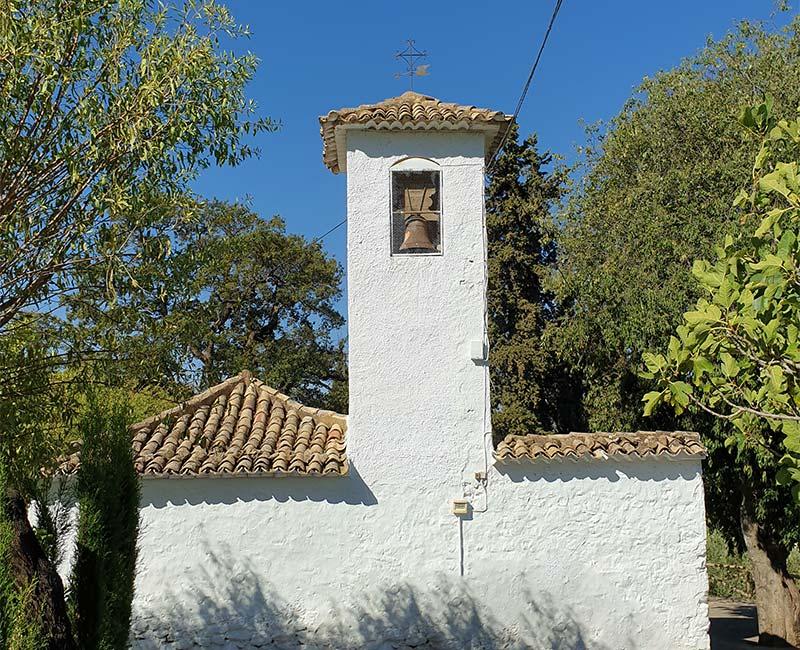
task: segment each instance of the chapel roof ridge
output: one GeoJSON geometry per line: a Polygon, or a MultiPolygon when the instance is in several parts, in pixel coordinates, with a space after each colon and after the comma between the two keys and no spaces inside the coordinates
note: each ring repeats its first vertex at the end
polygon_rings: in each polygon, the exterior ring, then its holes
{"type": "Polygon", "coordinates": [[[243,369],[240,373],[213,386],[155,415],[133,424],[128,428],[132,431],[149,427],[192,408],[196,408],[214,402],[219,395],[229,392],[232,388],[242,382],[246,387],[252,382],[256,382],[272,396],[285,403],[287,407],[296,410],[301,415],[328,419],[339,424],[346,424],[347,415],[335,411],[307,406],[271,387],[257,378],[249,369],[243,369]]]}

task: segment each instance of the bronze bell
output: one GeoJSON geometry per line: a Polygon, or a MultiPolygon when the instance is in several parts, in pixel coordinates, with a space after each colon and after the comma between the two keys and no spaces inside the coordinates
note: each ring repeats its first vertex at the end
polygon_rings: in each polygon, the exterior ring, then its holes
{"type": "Polygon", "coordinates": [[[406,224],[403,242],[400,247],[400,251],[434,252],[436,250],[430,239],[426,220],[418,215],[414,215],[406,219],[406,224]]]}
{"type": "Polygon", "coordinates": [[[427,224],[428,220],[436,219],[436,215],[430,212],[434,187],[424,185],[420,187],[409,187],[404,190],[404,201],[405,227],[404,239],[399,251],[430,252],[435,252],[436,248],[431,241],[427,224]]]}

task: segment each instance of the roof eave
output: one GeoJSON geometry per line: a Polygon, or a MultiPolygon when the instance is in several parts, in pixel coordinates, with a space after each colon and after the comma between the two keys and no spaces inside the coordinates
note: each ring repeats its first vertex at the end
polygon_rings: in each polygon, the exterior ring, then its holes
{"type": "Polygon", "coordinates": [[[429,130],[459,132],[483,132],[485,141],[485,159],[489,159],[508,125],[508,122],[474,122],[467,120],[461,120],[457,122],[443,121],[420,121],[416,122],[382,121],[372,120],[365,123],[347,123],[331,124],[324,121],[322,128],[324,141],[334,143],[333,151],[325,151],[323,158],[325,164],[334,174],[347,173],[347,132],[359,130],[388,131],[406,131],[429,130]]]}

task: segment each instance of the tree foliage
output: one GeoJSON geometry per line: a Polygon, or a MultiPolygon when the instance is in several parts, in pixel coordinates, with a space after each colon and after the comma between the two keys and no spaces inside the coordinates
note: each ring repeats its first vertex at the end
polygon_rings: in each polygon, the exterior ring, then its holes
{"type": "Polygon", "coordinates": [[[554,297],[545,287],[547,276],[552,273],[556,260],[553,224],[550,211],[564,192],[564,171],[547,172],[553,157],[538,152],[535,134],[518,143],[516,124],[510,133],[502,153],[497,159],[490,175],[486,198],[488,253],[488,306],[493,412],[493,429],[497,439],[509,434],[526,434],[537,430],[558,428],[566,416],[561,410],[571,402],[564,395],[565,381],[550,350],[546,346],[542,337],[546,324],[554,318],[554,297]]]}
{"type": "Polygon", "coordinates": [[[576,187],[564,213],[564,227],[559,237],[560,272],[556,295],[566,315],[553,337],[567,362],[582,369],[587,427],[599,430],[631,430],[644,426],[639,401],[649,387],[637,374],[641,354],[668,341],[683,312],[701,295],[691,275],[692,260],[708,257],[725,234],[737,231],[739,218],[729,209],[738,190],[749,182],[749,169],[759,146],[736,122],[740,106],[756,104],[764,92],[773,95],[776,109],[788,114],[800,103],[800,40],[795,22],[784,32],[772,32],[745,22],[734,32],[674,68],[643,80],[635,95],[608,124],[592,127],[576,187]]]}
{"type": "Polygon", "coordinates": [[[317,404],[325,400],[332,381],[343,379],[341,363],[343,352],[334,338],[335,330],[343,325],[343,317],[336,311],[335,302],[340,295],[341,267],[316,244],[295,235],[288,235],[281,219],[263,220],[243,206],[212,202],[199,206],[196,220],[171,219],[157,228],[171,242],[171,251],[164,259],[143,256],[127,267],[136,284],[121,280],[115,284],[114,299],[108,299],[97,278],[88,277],[70,304],[69,317],[75,321],[76,346],[112,350],[122,372],[144,384],[161,385],[176,397],[215,384],[248,368],[274,387],[317,404]]]}
{"type": "MultiPolygon", "coordinates": [[[[775,111],[790,114],[800,103],[800,24],[796,21],[780,33],[747,23],[675,68],[646,79],[618,116],[605,126],[592,128],[577,183],[566,207],[558,237],[559,271],[554,291],[563,316],[545,334],[558,351],[562,362],[581,379],[581,393],[572,408],[585,416],[582,426],[592,430],[693,429],[702,432],[709,454],[705,469],[709,521],[739,547],[742,543],[739,521],[741,468],[750,466],[754,459],[722,444],[730,433],[726,424],[707,414],[680,414],[662,408],[645,418],[640,401],[653,385],[640,375],[643,352],[666,348],[685,311],[703,295],[692,274],[693,260],[711,257],[719,242],[740,229],[739,216],[730,208],[740,188],[750,185],[750,170],[760,144],[737,122],[741,106],[757,104],[765,91],[773,95],[775,111]]],[[[790,546],[800,538],[800,512],[788,493],[767,476],[759,477],[759,521],[790,546]]]]}
{"type": "MultiPolygon", "coordinates": [[[[670,404],[679,413],[687,409],[701,409],[736,426],[725,443],[781,456],[783,478],[800,483],[800,281],[800,179],[797,174],[800,157],[800,120],[777,120],[772,113],[772,100],[744,110],[740,122],[762,142],[753,166],[751,187],[739,193],[735,204],[744,207],[743,232],[736,237],[728,235],[717,251],[717,262],[696,261],[692,270],[705,294],[683,317],[685,322],[678,327],[665,353],[644,353],[648,377],[655,377],[660,387],[644,396],[646,414],[662,403],[670,404]]],[[[800,485],[794,485],[795,496],[800,495],[800,485]]]]}
{"type": "MultiPolygon", "coordinates": [[[[188,213],[193,205],[185,199],[189,182],[209,164],[235,164],[254,153],[241,134],[261,132],[271,126],[265,119],[254,119],[254,106],[243,91],[257,64],[253,55],[237,56],[221,51],[220,38],[242,33],[225,9],[211,0],[169,4],[138,0],[37,0],[33,2],[1,1],[0,6],[0,188],[0,328],[10,323],[24,308],[52,308],[54,299],[73,290],[75,273],[101,266],[109,280],[124,270],[132,237],[146,238],[148,225],[165,214],[188,213]]],[[[149,252],[160,253],[167,243],[156,239],[149,241],[149,252]]]]}
{"type": "MultiPolygon", "coordinates": [[[[0,472],[3,478],[0,511],[3,570],[0,618],[6,626],[13,608],[37,629],[37,643],[44,647],[70,648],[73,642],[61,584],[48,551],[38,540],[28,520],[28,504],[37,496],[39,471],[53,469],[67,442],[70,418],[81,405],[74,388],[94,372],[93,362],[107,357],[106,349],[69,345],[47,314],[60,312],[67,297],[74,309],[77,288],[94,281],[96,291],[111,290],[121,282],[136,283],[127,268],[165,255],[171,243],[156,226],[177,215],[191,221],[197,205],[189,186],[201,170],[213,164],[235,164],[255,153],[246,137],[273,128],[268,120],[258,118],[244,91],[257,65],[254,57],[226,52],[222,44],[247,32],[236,25],[226,9],[212,0],[190,0],[159,3],[148,0],[0,0],[0,427],[0,472]]],[[[16,638],[3,627],[4,641],[16,638]]],[[[125,609],[116,608],[121,623],[125,609]]]]}
{"type": "MultiPolygon", "coordinates": [[[[25,468],[48,466],[58,454],[49,444],[59,438],[36,430],[59,425],[69,395],[64,368],[76,362],[86,367],[87,356],[66,346],[60,332],[48,327],[47,312],[57,310],[80,283],[95,282],[98,289],[112,288],[119,277],[135,282],[124,269],[141,258],[163,256],[169,243],[154,227],[168,215],[191,219],[196,201],[188,199],[190,181],[209,164],[234,164],[255,153],[241,136],[271,128],[267,120],[254,118],[255,106],[245,98],[244,87],[252,77],[257,60],[251,55],[237,56],[222,50],[221,39],[244,34],[225,9],[211,0],[161,4],[143,0],[38,0],[34,2],[1,1],[0,6],[0,315],[0,452],[10,472],[8,479],[24,491],[25,468]]],[[[105,351],[92,349],[88,361],[105,351]]]]}
{"type": "Polygon", "coordinates": [[[106,394],[102,406],[97,396],[91,396],[84,415],[76,423],[76,429],[82,436],[81,459],[74,490],[79,510],[76,532],[76,548],[71,580],[70,601],[74,630],[79,647],[100,650],[115,650],[127,647],[134,585],[139,516],[139,480],[134,468],[129,430],[130,408],[106,394]]]}
{"type": "Polygon", "coordinates": [[[37,495],[37,480],[41,469],[52,472],[59,456],[64,452],[68,436],[67,425],[76,405],[69,390],[69,381],[54,374],[53,365],[59,354],[57,342],[49,337],[50,329],[41,327],[35,316],[17,319],[17,326],[0,337],[0,366],[4,381],[0,381],[0,464],[7,484],[14,485],[27,499],[37,495]]]}

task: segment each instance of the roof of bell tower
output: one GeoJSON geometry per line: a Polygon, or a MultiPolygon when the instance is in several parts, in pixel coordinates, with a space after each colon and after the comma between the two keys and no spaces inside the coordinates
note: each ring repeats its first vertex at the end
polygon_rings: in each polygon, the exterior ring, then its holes
{"type": "Polygon", "coordinates": [[[395,97],[373,104],[366,104],[353,108],[335,110],[320,118],[324,162],[335,174],[345,170],[345,132],[349,129],[397,130],[479,130],[485,132],[487,158],[492,154],[513,118],[503,112],[453,103],[445,103],[435,98],[411,91],[395,97]]]}

